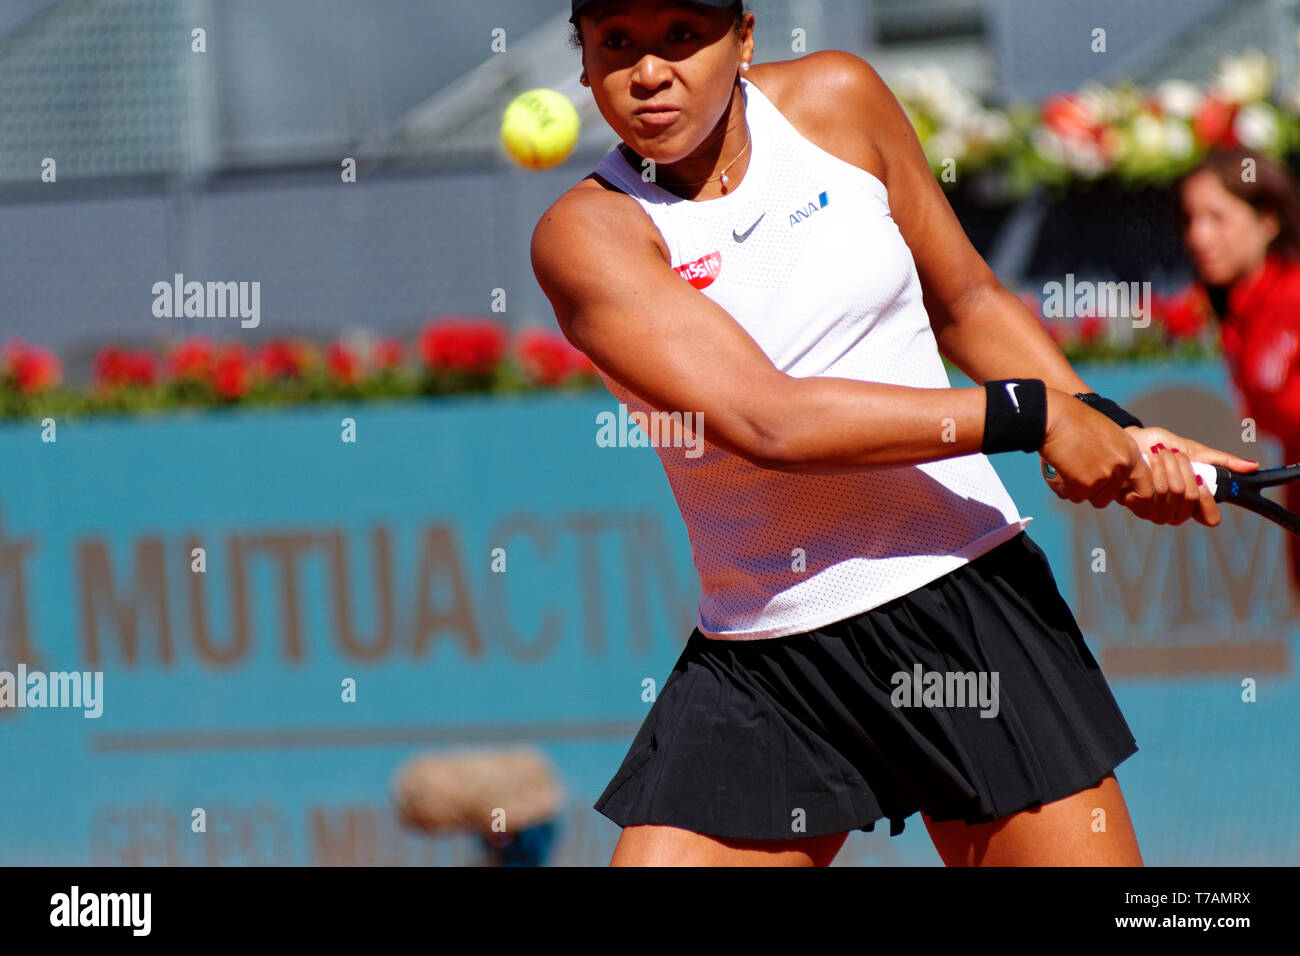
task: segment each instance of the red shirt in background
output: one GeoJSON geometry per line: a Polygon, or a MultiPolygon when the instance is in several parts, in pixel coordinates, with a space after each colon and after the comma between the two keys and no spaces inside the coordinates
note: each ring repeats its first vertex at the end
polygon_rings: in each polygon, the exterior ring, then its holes
{"type": "MultiPolygon", "coordinates": [[[[1219,331],[1232,378],[1246,405],[1246,414],[1254,418],[1259,431],[1276,437],[1283,444],[1284,464],[1300,463],[1300,372],[1296,361],[1300,346],[1300,264],[1289,264],[1271,254],[1258,271],[1230,288],[1219,331]]],[[[1300,536],[1287,536],[1292,587],[1300,596],[1300,536]]],[[[1289,509],[1300,514],[1300,483],[1287,484],[1283,503],[1289,509]]]]}
{"type": "Polygon", "coordinates": [[[1272,435],[1283,443],[1288,464],[1300,457],[1300,350],[1300,264],[1287,264],[1275,256],[1270,256],[1255,274],[1239,281],[1228,292],[1226,314],[1221,318],[1220,335],[1232,378],[1245,403],[1246,414],[1254,419],[1259,431],[1272,435]]]}

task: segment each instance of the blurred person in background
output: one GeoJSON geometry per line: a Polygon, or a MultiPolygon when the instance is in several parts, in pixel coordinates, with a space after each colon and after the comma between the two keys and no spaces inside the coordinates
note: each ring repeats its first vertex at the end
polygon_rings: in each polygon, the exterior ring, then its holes
{"type": "MultiPolygon", "coordinates": [[[[1242,150],[1214,151],[1181,181],[1178,192],[1180,229],[1198,279],[1198,294],[1219,323],[1220,336],[1232,379],[1243,401],[1245,415],[1254,419],[1257,429],[1281,441],[1286,464],[1300,461],[1300,371],[1295,360],[1300,350],[1300,190],[1287,170],[1266,156],[1242,150]]],[[[1300,591],[1300,538],[1289,537],[1293,585],[1300,591]]],[[[1300,486],[1287,486],[1285,506],[1300,510],[1300,486]]]]}

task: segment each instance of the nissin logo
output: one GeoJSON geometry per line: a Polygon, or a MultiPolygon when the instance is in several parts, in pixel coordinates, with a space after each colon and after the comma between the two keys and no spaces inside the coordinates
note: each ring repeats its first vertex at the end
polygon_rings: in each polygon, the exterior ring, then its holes
{"type": "Polygon", "coordinates": [[[790,224],[792,227],[797,225],[802,221],[810,218],[815,214],[828,205],[828,192],[822,192],[819,196],[817,202],[811,202],[805,207],[798,210],[794,213],[790,215],[790,224]]]}
{"type": "Polygon", "coordinates": [[[715,251],[692,262],[676,267],[676,271],[693,286],[697,289],[705,289],[714,282],[720,273],[721,265],[721,258],[720,251],[715,251]]]}

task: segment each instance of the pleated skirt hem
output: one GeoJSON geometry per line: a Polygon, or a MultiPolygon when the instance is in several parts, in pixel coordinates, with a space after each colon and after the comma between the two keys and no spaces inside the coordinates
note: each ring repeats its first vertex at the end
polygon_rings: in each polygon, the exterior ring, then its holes
{"type": "Polygon", "coordinates": [[[952,572],[886,605],[804,634],[753,641],[713,640],[694,630],[622,763],[593,808],[623,827],[656,823],[737,841],[799,839],[873,828],[887,818],[892,836],[903,832],[905,819],[922,810],[934,820],[984,823],[1092,788],[1138,748],[1039,547],[1024,532],[952,572]],[[971,697],[961,701],[923,697],[921,677],[967,687],[971,697]]]}

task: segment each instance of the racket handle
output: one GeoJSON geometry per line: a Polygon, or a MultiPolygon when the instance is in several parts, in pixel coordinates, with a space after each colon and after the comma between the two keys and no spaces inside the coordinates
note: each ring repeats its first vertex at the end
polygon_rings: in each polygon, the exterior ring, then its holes
{"type": "MultiPolygon", "coordinates": [[[[1192,461],[1191,466],[1194,474],[1200,477],[1211,496],[1218,500],[1218,467],[1212,464],[1192,461]]],[[[1050,480],[1056,477],[1057,471],[1043,459],[1042,464],[1042,471],[1045,477],[1050,480]]],[[[1148,455],[1142,454],[1143,460],[1149,465],[1148,455]]]]}
{"type": "Polygon", "coordinates": [[[1218,475],[1218,467],[1212,464],[1193,461],[1191,465],[1193,472],[1203,480],[1205,487],[1212,497],[1217,495],[1218,475]]]}
{"type": "MultiPolygon", "coordinates": [[[[1192,461],[1191,466],[1193,472],[1203,480],[1205,487],[1212,497],[1217,494],[1218,478],[1218,471],[1217,466],[1207,463],[1192,461]]],[[[1144,453],[1142,456],[1149,466],[1149,457],[1144,453]]]]}

